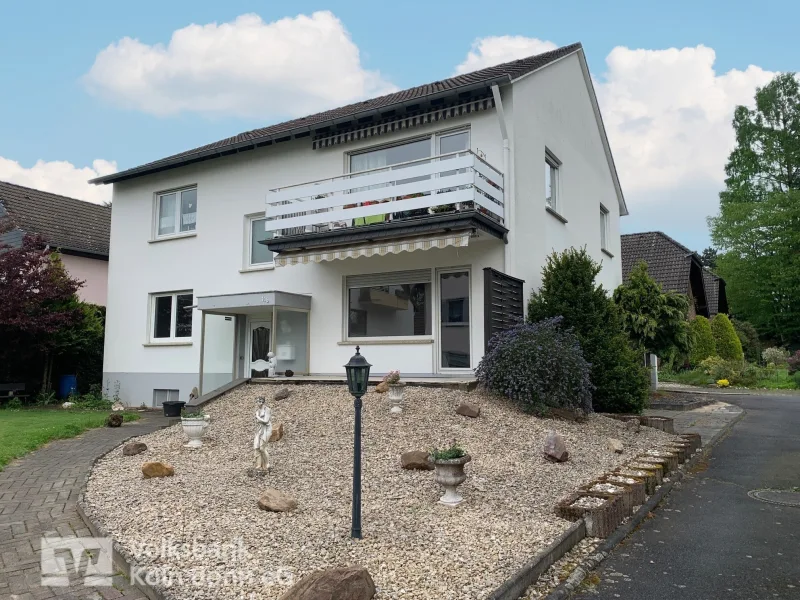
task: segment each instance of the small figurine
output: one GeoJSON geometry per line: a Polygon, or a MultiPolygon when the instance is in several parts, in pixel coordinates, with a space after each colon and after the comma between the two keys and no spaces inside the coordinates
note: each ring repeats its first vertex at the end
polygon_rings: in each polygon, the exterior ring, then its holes
{"type": "Polygon", "coordinates": [[[277,364],[277,360],[273,352],[269,352],[267,355],[268,361],[268,377],[275,377],[277,364]]]}
{"type": "Polygon", "coordinates": [[[259,397],[259,407],[256,413],[257,428],[253,445],[255,453],[255,469],[265,471],[269,468],[269,463],[267,449],[268,442],[272,434],[271,411],[265,404],[265,397],[259,397]]]}

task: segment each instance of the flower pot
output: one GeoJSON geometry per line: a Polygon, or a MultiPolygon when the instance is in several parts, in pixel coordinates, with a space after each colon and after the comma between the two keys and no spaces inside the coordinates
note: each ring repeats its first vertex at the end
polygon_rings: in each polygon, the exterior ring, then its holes
{"type": "Polygon", "coordinates": [[[392,413],[402,413],[402,403],[404,395],[404,390],[405,384],[403,383],[388,384],[388,396],[392,405],[390,411],[392,413]]]}
{"type": "Polygon", "coordinates": [[[454,459],[432,459],[435,469],[434,480],[445,489],[445,494],[440,498],[439,503],[453,507],[458,505],[464,500],[457,491],[457,487],[466,480],[466,475],[464,471],[464,467],[466,463],[471,461],[471,455],[466,455],[462,457],[454,459]]]}
{"type": "Polygon", "coordinates": [[[162,405],[163,409],[163,413],[165,417],[181,417],[181,411],[187,402],[181,401],[165,401],[162,405]]]}
{"type": "Polygon", "coordinates": [[[185,446],[189,448],[198,448],[202,447],[202,436],[206,427],[208,426],[208,420],[204,417],[199,417],[185,418],[184,416],[181,420],[184,433],[186,434],[189,441],[185,446]]]}

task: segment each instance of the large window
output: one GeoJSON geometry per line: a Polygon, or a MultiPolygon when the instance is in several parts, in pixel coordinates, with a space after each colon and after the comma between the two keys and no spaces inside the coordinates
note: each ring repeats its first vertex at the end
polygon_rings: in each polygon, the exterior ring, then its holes
{"type": "Polygon", "coordinates": [[[246,261],[245,268],[254,268],[261,267],[273,264],[274,259],[273,254],[265,244],[259,243],[272,238],[273,232],[268,232],[265,230],[266,218],[261,214],[248,217],[246,221],[246,261]]]}
{"type": "Polygon", "coordinates": [[[546,207],[556,212],[560,212],[559,181],[559,170],[561,163],[549,150],[546,150],[545,155],[544,176],[545,174],[545,201],[546,207]]]}
{"type": "Polygon", "coordinates": [[[191,291],[173,293],[155,294],[151,295],[151,338],[152,342],[188,341],[192,334],[192,315],[193,295],[191,291]]]}
{"type": "Polygon", "coordinates": [[[196,231],[197,207],[197,189],[194,187],[158,194],[156,198],[156,237],[163,237],[190,233],[196,231]]]}
{"type": "Polygon", "coordinates": [[[348,277],[346,281],[347,295],[347,338],[415,337],[432,335],[431,274],[429,270],[420,270],[348,277]]]}
{"type": "Polygon", "coordinates": [[[600,229],[601,249],[607,251],[609,250],[608,246],[609,230],[609,212],[601,203],[600,208],[600,229]]]}

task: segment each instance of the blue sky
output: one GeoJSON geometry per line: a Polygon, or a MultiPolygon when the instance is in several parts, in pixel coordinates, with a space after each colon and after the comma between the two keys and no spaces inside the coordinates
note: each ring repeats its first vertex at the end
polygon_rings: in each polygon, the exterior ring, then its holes
{"type": "MultiPolygon", "coordinates": [[[[284,18],[330,10],[358,48],[361,70],[380,74],[379,90],[390,84],[402,88],[447,77],[463,62],[476,40],[494,39],[499,47],[503,36],[521,36],[562,45],[577,41],[583,42],[594,78],[603,83],[609,68],[605,60],[616,46],[627,49],[608,84],[598,92],[632,216],[623,222],[626,230],[663,229],[697,249],[707,244],[704,217],[713,210],[729,142],[724,127],[735,104],[743,102],[775,71],[795,71],[800,65],[800,44],[794,43],[800,2],[765,1],[755,10],[750,3],[727,1],[652,3],[623,1],[539,2],[407,2],[402,3],[324,2],[163,1],[127,3],[89,2],[0,3],[0,22],[5,23],[0,41],[0,158],[19,165],[0,169],[0,176],[47,187],[63,184],[67,195],[82,195],[62,169],[51,175],[27,172],[38,161],[67,161],[78,170],[92,167],[94,160],[112,161],[123,169],[295,115],[273,106],[227,110],[178,109],[168,114],[156,114],[141,105],[127,103],[119,89],[98,93],[86,79],[99,53],[126,36],[140,40],[142,47],[169,43],[174,32],[192,24],[227,23],[246,13],[257,13],[266,25],[284,18]],[[683,59],[697,65],[696,78],[677,75],[668,48],[688,49],[683,59]],[[624,124],[643,119],[654,124],[636,140],[624,124]],[[674,203],[696,206],[701,195],[704,214],[675,215],[674,203]],[[687,147],[694,153],[693,131],[705,139],[701,158],[686,159],[687,147]],[[686,121],[683,133],[673,121],[689,113],[709,121],[699,126],[686,121]],[[677,97],[677,89],[696,97],[697,107],[677,97]],[[641,145],[657,145],[643,164],[641,145]],[[645,108],[631,109],[622,101],[631,96],[645,108]],[[715,61],[696,49],[700,44],[715,51],[715,61]],[[657,52],[651,56],[632,54],[636,48],[657,52]],[[657,98],[650,95],[656,85],[666,86],[657,98]],[[732,70],[743,71],[741,76],[724,77],[732,70]],[[661,100],[675,93],[675,101],[661,100]],[[745,72],[753,64],[759,71],[745,72]],[[663,204],[674,204],[666,213],[663,204]]],[[[222,82],[218,73],[210,84],[251,90],[235,77],[222,82]]],[[[283,85],[279,79],[260,84],[260,91],[283,85]]]]}

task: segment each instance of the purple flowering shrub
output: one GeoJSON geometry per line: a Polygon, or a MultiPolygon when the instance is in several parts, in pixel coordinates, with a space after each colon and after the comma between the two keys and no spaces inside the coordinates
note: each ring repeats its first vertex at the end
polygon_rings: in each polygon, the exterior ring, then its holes
{"type": "Polygon", "coordinates": [[[572,331],[560,328],[562,317],[554,317],[534,323],[522,323],[496,335],[490,340],[488,350],[475,371],[478,379],[489,390],[507,397],[530,410],[538,410],[542,407],[580,409],[588,413],[592,412],[592,385],[590,381],[590,364],[585,360],[578,340],[572,331]]]}
{"type": "Polygon", "coordinates": [[[800,371],[800,350],[798,350],[788,358],[787,363],[790,376],[800,371]]]}

